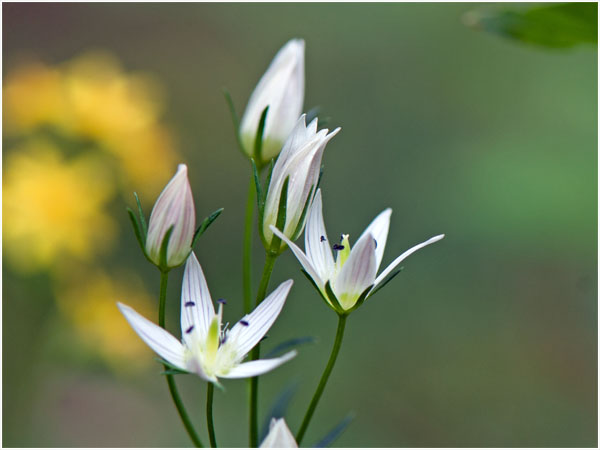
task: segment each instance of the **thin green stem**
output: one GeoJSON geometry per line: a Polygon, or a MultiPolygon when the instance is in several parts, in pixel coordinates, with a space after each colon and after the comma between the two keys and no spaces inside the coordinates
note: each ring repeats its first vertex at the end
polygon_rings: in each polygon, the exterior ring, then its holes
{"type": "Polygon", "coordinates": [[[265,299],[267,290],[274,266],[276,260],[278,255],[273,253],[267,252],[261,280],[259,286],[255,302],[255,306],[257,306],[265,299]]]}
{"type": "Polygon", "coordinates": [[[160,287],[159,306],[159,311],[158,322],[160,327],[165,328],[165,319],[166,299],[168,279],[168,271],[161,271],[160,287]]]}
{"type": "Polygon", "coordinates": [[[334,366],[341,347],[347,315],[340,314],[338,317],[338,325],[335,340],[329,360],[320,380],[320,381],[307,410],[300,428],[297,434],[296,439],[298,445],[300,445],[312,417],[334,366]]]}
{"type": "Polygon", "coordinates": [[[252,270],[251,272],[252,239],[253,223],[255,199],[255,192],[254,179],[252,176],[248,188],[248,194],[246,206],[244,237],[243,250],[243,275],[244,311],[247,315],[251,311],[252,293],[251,282],[252,270]]]}
{"type": "MultiPolygon", "coordinates": [[[[177,389],[173,375],[169,374],[166,377],[169,391],[185,428],[190,438],[195,446],[200,448],[204,447],[191,422],[182,401],[177,389]]],[[[161,271],[159,306],[159,326],[165,329],[165,312],[168,275],[168,271],[161,271]]],[[[169,370],[169,367],[165,365],[165,370],[169,370]]]]}
{"type": "Polygon", "coordinates": [[[212,448],[216,448],[217,446],[216,438],[214,429],[213,414],[213,402],[214,384],[209,382],[207,389],[207,402],[206,407],[207,425],[209,436],[210,444],[212,448]]]}
{"type": "MultiPolygon", "coordinates": [[[[258,447],[258,377],[254,377],[249,379],[250,387],[250,398],[249,425],[250,447],[258,447]]],[[[267,252],[263,272],[256,299],[256,305],[258,306],[265,298],[275,262],[278,255],[267,252]]],[[[253,348],[251,355],[251,360],[257,360],[260,356],[260,343],[253,348]]]]}

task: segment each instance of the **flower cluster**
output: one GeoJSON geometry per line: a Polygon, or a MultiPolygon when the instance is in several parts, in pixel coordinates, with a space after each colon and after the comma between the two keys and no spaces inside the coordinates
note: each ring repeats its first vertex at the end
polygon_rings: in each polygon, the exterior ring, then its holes
{"type": "MultiPolygon", "coordinates": [[[[417,250],[442,239],[444,235],[435,236],[405,251],[378,274],[387,241],[392,210],[388,208],[376,217],[351,247],[349,235],[343,233],[339,241],[331,242],[324,226],[322,193],[319,188],[323,154],[328,143],[340,130],[319,129],[316,117],[307,124],[306,114],[302,114],[304,90],[304,41],[292,40],[279,51],[250,98],[238,130],[240,148],[251,161],[258,203],[258,231],[265,249],[265,264],[253,311],[246,307],[246,314],[233,326],[223,325],[225,299],[218,299],[216,309],[200,264],[193,250],[198,239],[221,211],[212,214],[196,229],[195,209],[186,166],[182,164],[156,201],[147,227],[140,205],[137,214],[129,210],[136,237],[145,255],[161,272],[161,286],[158,326],[124,304],[118,302],[118,308],[141,339],[160,356],[164,364],[170,391],[191,439],[199,446],[199,441],[177,396],[173,375],[180,373],[194,374],[207,382],[207,425],[211,446],[217,446],[212,414],[213,386],[221,386],[220,378],[255,378],[291,360],[298,353],[293,349],[277,357],[258,359],[260,342],[280,314],[293,284],[293,280],[286,280],[267,296],[268,285],[276,258],[289,247],[300,262],[304,272],[325,302],[338,315],[338,330],[330,359],[295,438],[282,417],[274,417],[261,447],[297,447],[301,442],[324,389],[340,349],[347,317],[395,276],[402,261],[417,250]],[[166,282],[169,272],[185,262],[180,305],[181,339],[165,330],[166,282]],[[304,252],[294,242],[304,232],[304,252]],[[261,181],[262,172],[271,162],[267,180],[261,181]]],[[[258,395],[258,383],[250,381],[250,446],[258,446],[256,399],[258,395]]],[[[251,269],[245,265],[244,277],[251,277],[251,269]]],[[[245,215],[252,217],[252,208],[245,215]]]]}

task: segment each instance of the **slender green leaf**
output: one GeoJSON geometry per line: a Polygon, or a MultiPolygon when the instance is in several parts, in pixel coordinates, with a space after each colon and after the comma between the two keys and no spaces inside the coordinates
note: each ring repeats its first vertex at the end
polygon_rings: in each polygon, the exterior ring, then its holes
{"type": "Polygon", "coordinates": [[[217,218],[223,212],[224,208],[220,208],[215,211],[204,219],[201,225],[199,226],[194,235],[191,247],[194,247],[198,239],[206,230],[217,218]]]}

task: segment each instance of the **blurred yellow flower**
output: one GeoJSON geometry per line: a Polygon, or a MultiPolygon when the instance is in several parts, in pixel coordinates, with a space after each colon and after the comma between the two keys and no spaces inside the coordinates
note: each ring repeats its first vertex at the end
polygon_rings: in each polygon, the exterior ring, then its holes
{"type": "Polygon", "coordinates": [[[22,132],[47,124],[64,126],[68,118],[67,100],[63,88],[61,72],[57,69],[48,67],[43,64],[35,62],[23,64],[15,69],[8,77],[3,89],[3,112],[5,132],[11,133],[22,132]]]}
{"type": "Polygon", "coordinates": [[[131,187],[142,194],[142,200],[155,197],[171,174],[179,157],[173,145],[173,140],[169,132],[160,122],[163,101],[159,85],[148,75],[124,72],[116,59],[109,53],[96,51],[88,53],[53,68],[40,63],[29,63],[15,69],[7,76],[4,89],[3,115],[7,133],[25,135],[34,133],[42,126],[49,126],[56,132],[72,140],[91,140],[96,146],[114,157],[121,172],[120,186],[130,191],[131,187]]]}
{"type": "Polygon", "coordinates": [[[156,312],[155,300],[143,289],[141,280],[130,273],[115,280],[100,270],[90,273],[84,272],[67,278],[55,290],[59,310],[72,326],[78,343],[101,357],[115,370],[132,370],[144,367],[152,362],[151,352],[135,334],[117,308],[116,302],[120,300],[133,304],[150,317],[156,312]]]}
{"type": "Polygon", "coordinates": [[[104,210],[107,203],[114,195],[113,179],[105,163],[95,155],[85,154],[66,161],[57,148],[47,141],[37,140],[30,142],[7,157],[4,168],[3,187],[3,241],[6,255],[15,266],[24,271],[31,271],[40,268],[52,268],[66,259],[89,260],[102,251],[113,241],[116,229],[114,223],[104,210]]]}
{"type": "Polygon", "coordinates": [[[127,75],[123,73],[116,59],[108,53],[96,52],[87,54],[65,64],[63,77],[65,90],[71,109],[72,121],[71,126],[76,133],[96,138],[100,140],[109,139],[126,134],[145,131],[149,127],[155,124],[161,109],[158,87],[147,77],[139,75],[127,75]]]}

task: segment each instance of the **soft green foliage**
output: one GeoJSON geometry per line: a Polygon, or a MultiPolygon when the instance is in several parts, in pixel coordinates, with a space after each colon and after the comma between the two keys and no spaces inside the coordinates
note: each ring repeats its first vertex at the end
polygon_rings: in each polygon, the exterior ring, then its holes
{"type": "Polygon", "coordinates": [[[487,8],[469,12],[464,16],[464,20],[467,25],[526,43],[556,48],[569,47],[580,44],[597,44],[597,3],[569,3],[538,6],[519,7],[511,6],[499,6],[492,9],[487,8]]]}

